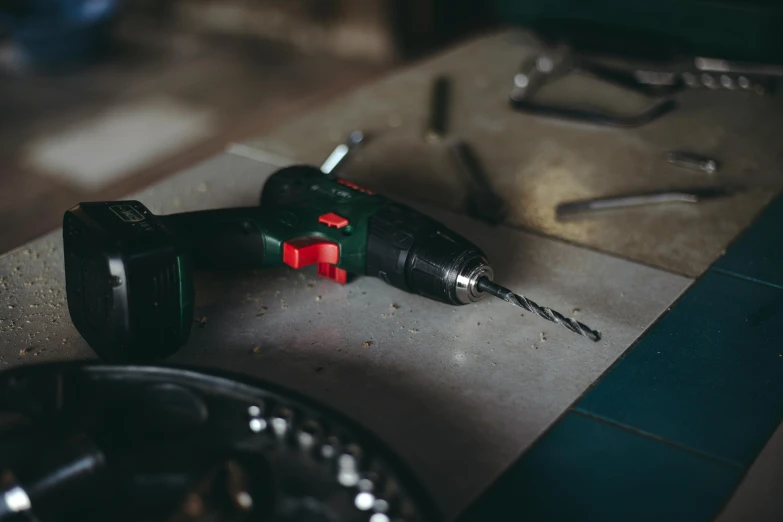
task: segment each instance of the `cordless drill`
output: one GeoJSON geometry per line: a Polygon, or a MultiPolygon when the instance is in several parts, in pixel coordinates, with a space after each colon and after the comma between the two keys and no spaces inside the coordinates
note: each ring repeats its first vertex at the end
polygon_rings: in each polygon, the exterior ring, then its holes
{"type": "Polygon", "coordinates": [[[81,203],[65,213],[63,226],[67,301],[73,323],[91,347],[105,360],[143,360],[164,357],[176,351],[188,338],[193,312],[192,268],[260,268],[287,265],[297,269],[316,264],[320,276],[346,284],[349,274],[374,276],[397,288],[448,304],[459,305],[478,301],[489,293],[597,341],[601,336],[586,326],[493,283],[494,274],[482,250],[438,222],[412,209],[344,180],[329,178],[315,167],[295,166],[276,171],[267,181],[262,191],[260,206],[191,212],[157,217],[137,201],[81,203]]]}

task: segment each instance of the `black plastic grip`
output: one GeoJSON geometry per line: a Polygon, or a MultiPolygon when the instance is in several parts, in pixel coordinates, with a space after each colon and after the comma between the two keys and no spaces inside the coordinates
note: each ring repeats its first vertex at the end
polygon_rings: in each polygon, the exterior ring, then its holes
{"type": "Polygon", "coordinates": [[[392,286],[449,304],[461,304],[456,295],[457,277],[467,267],[487,258],[482,251],[466,239],[450,230],[444,225],[403,204],[389,203],[376,213],[370,220],[367,249],[367,275],[379,278],[392,286]]]}
{"type": "Polygon", "coordinates": [[[158,217],[174,234],[183,249],[188,253],[194,269],[245,269],[258,268],[263,263],[265,250],[263,234],[252,217],[259,212],[257,207],[198,211],[167,215],[158,217]]]}

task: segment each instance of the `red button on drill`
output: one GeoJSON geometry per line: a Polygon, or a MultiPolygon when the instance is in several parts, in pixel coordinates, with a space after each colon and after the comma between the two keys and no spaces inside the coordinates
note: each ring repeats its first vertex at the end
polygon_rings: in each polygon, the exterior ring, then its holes
{"type": "Polygon", "coordinates": [[[360,186],[356,184],[343,179],[337,179],[336,181],[341,184],[348,187],[358,191],[367,194],[372,195],[375,193],[370,190],[360,186]]]}
{"type": "Polygon", "coordinates": [[[319,275],[342,284],[347,283],[347,271],[332,265],[339,263],[339,247],[336,243],[328,241],[318,237],[302,237],[283,243],[283,263],[297,269],[317,263],[319,275]]]}
{"type": "Polygon", "coordinates": [[[335,243],[316,237],[302,237],[284,243],[283,248],[283,262],[296,269],[299,269],[317,263],[336,264],[339,260],[339,246],[335,243]]]}
{"type": "Polygon", "coordinates": [[[349,224],[349,220],[332,212],[325,214],[321,215],[318,219],[319,223],[325,224],[330,227],[334,227],[339,229],[344,227],[349,224]]]}
{"type": "Polygon", "coordinates": [[[347,280],[347,272],[344,270],[332,265],[324,263],[320,263],[318,266],[318,272],[319,276],[332,280],[341,284],[346,284],[347,280]]]}

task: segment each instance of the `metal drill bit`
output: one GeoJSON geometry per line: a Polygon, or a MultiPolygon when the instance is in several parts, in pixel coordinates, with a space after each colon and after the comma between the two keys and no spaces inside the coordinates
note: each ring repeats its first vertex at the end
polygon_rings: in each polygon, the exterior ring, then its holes
{"type": "Polygon", "coordinates": [[[477,288],[479,291],[486,292],[505,301],[529,311],[547,320],[555,323],[575,333],[579,334],[588,338],[595,342],[601,340],[601,334],[597,331],[572,318],[567,318],[558,312],[546,307],[543,307],[521,295],[516,294],[509,290],[493,282],[484,276],[477,283],[477,288]]]}

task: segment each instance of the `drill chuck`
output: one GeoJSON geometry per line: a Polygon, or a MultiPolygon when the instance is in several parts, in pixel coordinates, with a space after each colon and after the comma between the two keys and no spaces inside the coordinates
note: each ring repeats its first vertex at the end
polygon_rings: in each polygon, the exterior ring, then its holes
{"type": "Polygon", "coordinates": [[[367,248],[367,275],[377,277],[397,288],[452,305],[468,304],[484,297],[476,286],[480,276],[492,278],[492,271],[483,252],[465,238],[451,231],[436,221],[404,205],[389,203],[379,210],[370,220],[367,248]]]}
{"type": "Polygon", "coordinates": [[[472,265],[468,265],[457,277],[456,284],[456,294],[457,298],[461,304],[469,304],[485,298],[488,294],[479,289],[479,281],[484,278],[492,281],[494,277],[494,270],[486,263],[486,259],[476,259],[472,265]]]}

